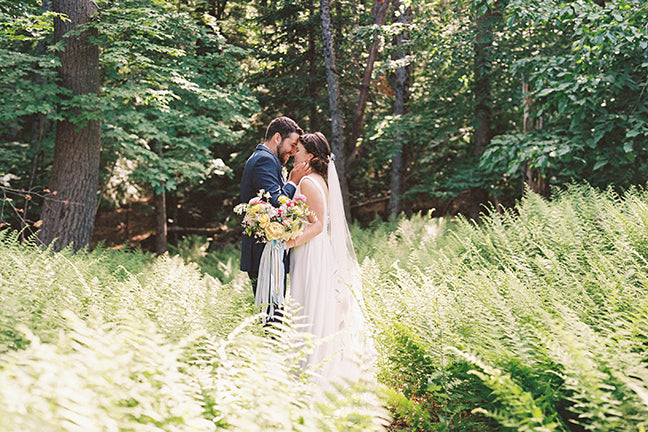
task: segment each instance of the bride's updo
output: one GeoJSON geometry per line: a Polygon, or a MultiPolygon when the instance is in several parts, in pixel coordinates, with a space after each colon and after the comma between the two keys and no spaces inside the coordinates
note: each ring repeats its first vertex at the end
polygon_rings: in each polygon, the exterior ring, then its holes
{"type": "Polygon", "coordinates": [[[313,133],[307,133],[300,136],[300,141],[308,153],[314,155],[310,162],[311,169],[325,178],[327,177],[329,160],[331,153],[330,147],[328,142],[324,135],[320,132],[313,133]]]}

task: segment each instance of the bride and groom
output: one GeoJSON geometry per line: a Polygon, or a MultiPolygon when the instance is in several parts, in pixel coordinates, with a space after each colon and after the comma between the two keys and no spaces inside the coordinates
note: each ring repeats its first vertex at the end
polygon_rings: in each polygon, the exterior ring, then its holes
{"type": "MultiPolygon", "coordinates": [[[[364,321],[356,296],[359,292],[360,275],[344,212],[341,189],[329,145],[324,135],[318,132],[305,134],[295,121],[287,117],[278,117],[271,122],[266,131],[264,143],[259,144],[246,163],[241,182],[241,202],[248,202],[262,189],[270,195],[270,202],[278,208],[281,194],[291,198],[298,194],[304,195],[312,214],[302,234],[285,244],[289,252],[284,259],[285,273],[290,273],[290,286],[287,293],[300,307],[299,315],[303,316],[305,332],[312,334],[319,342],[307,358],[307,365],[317,367],[317,373],[326,378],[337,377],[352,380],[358,378],[358,362],[365,344],[364,321]],[[293,156],[295,165],[286,179],[283,173],[283,165],[293,156]]],[[[265,245],[244,234],[241,251],[241,269],[249,274],[255,295],[259,278],[259,266],[265,245]]]]}

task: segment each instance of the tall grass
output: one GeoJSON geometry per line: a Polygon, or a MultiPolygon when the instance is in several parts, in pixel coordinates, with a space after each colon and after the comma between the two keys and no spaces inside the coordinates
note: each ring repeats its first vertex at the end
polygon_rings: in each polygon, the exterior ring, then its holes
{"type": "Polygon", "coordinates": [[[648,426],[648,377],[646,345],[648,333],[648,193],[636,189],[622,196],[577,185],[559,194],[550,202],[530,194],[516,208],[503,214],[491,213],[478,225],[462,219],[448,231],[443,221],[417,216],[401,221],[397,229],[381,242],[380,253],[363,261],[367,302],[381,347],[383,380],[397,390],[392,402],[410,429],[559,431],[580,430],[604,431],[643,430],[648,426]]]}

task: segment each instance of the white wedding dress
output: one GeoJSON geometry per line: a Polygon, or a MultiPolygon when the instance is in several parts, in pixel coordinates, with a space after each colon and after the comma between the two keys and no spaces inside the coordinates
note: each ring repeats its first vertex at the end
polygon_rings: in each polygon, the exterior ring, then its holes
{"type": "Polygon", "coordinates": [[[330,201],[326,199],[326,194],[319,182],[308,176],[303,178],[296,190],[300,192],[303,181],[309,181],[316,185],[326,205],[326,218],[322,232],[304,244],[293,248],[290,255],[290,287],[289,294],[301,308],[297,315],[303,317],[299,322],[305,326],[302,330],[315,336],[316,343],[312,352],[308,355],[305,367],[311,367],[321,382],[329,382],[343,380],[347,382],[357,382],[361,376],[371,351],[365,329],[365,323],[359,303],[360,274],[345,220],[336,220],[336,213],[344,215],[343,208],[335,210],[342,205],[336,173],[329,169],[330,201]],[[331,212],[330,200],[335,203],[333,212],[331,212]],[[345,231],[338,231],[342,224],[345,231]]]}

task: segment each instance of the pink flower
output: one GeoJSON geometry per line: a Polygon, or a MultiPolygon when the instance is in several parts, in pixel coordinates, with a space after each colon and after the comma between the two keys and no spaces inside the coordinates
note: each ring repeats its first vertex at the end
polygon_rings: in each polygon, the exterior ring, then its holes
{"type": "Polygon", "coordinates": [[[294,199],[296,201],[301,201],[305,203],[306,201],[306,196],[300,193],[296,193],[298,194],[295,194],[294,199]]]}
{"type": "Polygon", "coordinates": [[[256,196],[258,197],[252,197],[254,198],[250,199],[249,204],[252,205],[258,203],[263,203],[263,202],[260,197],[256,196]]]}

